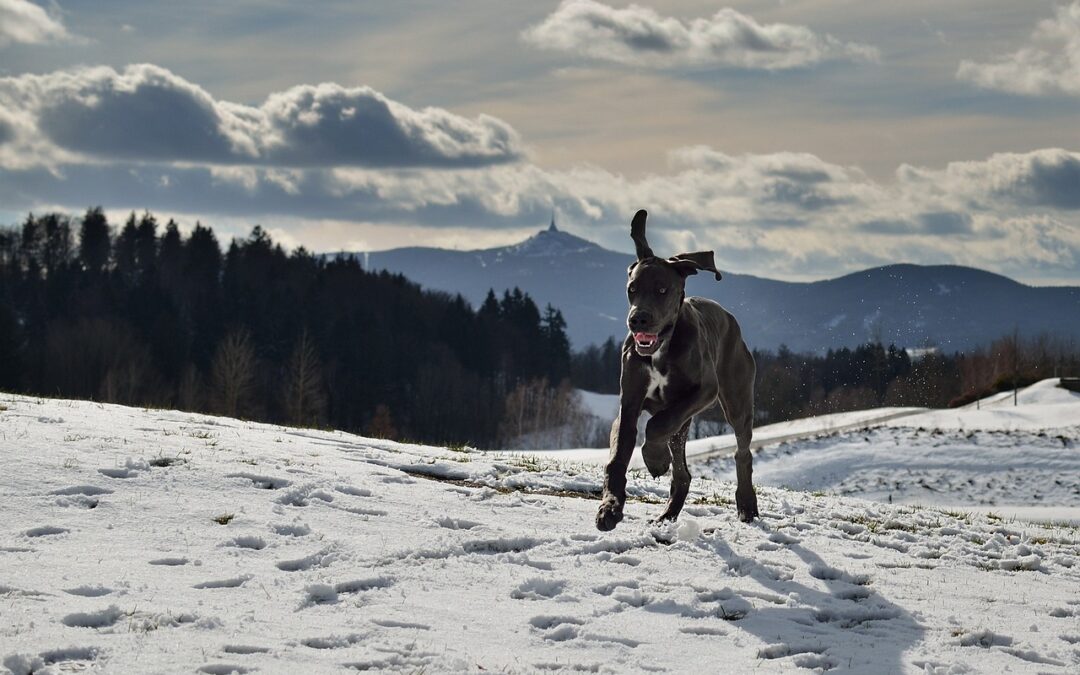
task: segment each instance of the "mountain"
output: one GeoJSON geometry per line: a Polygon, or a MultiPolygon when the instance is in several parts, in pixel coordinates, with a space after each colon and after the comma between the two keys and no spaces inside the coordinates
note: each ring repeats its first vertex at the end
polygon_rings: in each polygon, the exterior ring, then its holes
{"type": "MultiPolygon", "coordinates": [[[[1080,337],[1080,287],[1031,287],[994,273],[968,267],[897,264],[864,270],[834,279],[812,282],[787,282],[725,271],[723,281],[715,282],[709,274],[689,278],[686,292],[717,300],[736,316],[751,348],[774,349],[784,344],[796,351],[817,352],[877,339],[903,347],[937,346],[948,352],[985,344],[1018,328],[1023,337],[1046,333],[1080,337]]],[[[384,269],[402,274],[428,288],[460,293],[477,307],[491,287],[498,293],[516,286],[529,293],[541,306],[549,303],[563,310],[575,348],[625,335],[626,301],[624,287],[631,255],[612,251],[552,226],[515,245],[471,251],[416,247],[358,254],[368,269],[384,269]]]]}

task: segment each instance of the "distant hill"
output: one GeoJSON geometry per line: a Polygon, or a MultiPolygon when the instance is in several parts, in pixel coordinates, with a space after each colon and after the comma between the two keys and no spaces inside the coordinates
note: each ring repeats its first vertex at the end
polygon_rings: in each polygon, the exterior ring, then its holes
{"type": "MultiPolygon", "coordinates": [[[[864,270],[834,279],[807,283],[780,281],[725,271],[720,283],[705,274],[689,278],[688,293],[718,300],[738,318],[750,347],[772,349],[784,344],[796,351],[819,351],[842,346],[852,346],[874,339],[904,347],[937,346],[948,351],[984,344],[1018,328],[1025,337],[1044,332],[1080,337],[1080,287],[1032,287],[987,271],[967,267],[896,264],[864,270]]],[[[627,267],[634,259],[558,229],[553,225],[516,245],[471,251],[415,247],[363,254],[329,254],[359,256],[368,269],[398,272],[428,288],[460,293],[477,307],[490,287],[498,293],[518,285],[540,304],[550,303],[563,311],[575,348],[625,335],[626,301],[624,291],[627,267]]]]}

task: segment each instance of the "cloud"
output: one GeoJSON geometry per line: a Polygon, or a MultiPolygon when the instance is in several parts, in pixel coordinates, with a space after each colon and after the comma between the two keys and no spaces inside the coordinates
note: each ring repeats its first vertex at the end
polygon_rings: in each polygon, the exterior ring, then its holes
{"type": "Polygon", "coordinates": [[[1008,204],[1013,206],[1065,210],[1080,210],[1080,153],[1054,148],[1021,153],[998,153],[983,161],[952,162],[942,171],[932,171],[903,165],[897,172],[902,181],[916,189],[920,188],[932,193],[936,191],[951,195],[958,203],[976,207],[989,205],[1008,204]]]}
{"type": "Polygon", "coordinates": [[[107,67],[84,68],[0,79],[0,106],[21,117],[15,141],[35,146],[35,155],[44,163],[120,160],[293,167],[355,166],[382,167],[474,167],[516,161],[524,155],[518,135],[508,124],[486,114],[469,119],[438,108],[413,109],[368,87],[346,87],[330,83],[297,86],[271,95],[258,107],[217,100],[202,88],[157,65],[139,64],[117,71],[107,67]]]}
{"type": "Polygon", "coordinates": [[[32,44],[40,44],[67,40],[71,38],[63,24],[40,7],[25,0],[0,0],[0,48],[13,43],[32,44]]]}
{"type": "Polygon", "coordinates": [[[762,25],[750,17],[730,8],[722,9],[710,18],[699,18],[684,22],[675,18],[662,16],[652,9],[635,5],[619,9],[591,0],[564,0],[556,10],[539,24],[524,31],[523,38],[536,47],[582,55],[606,61],[658,68],[717,67],[756,70],[782,70],[812,66],[825,61],[876,61],[879,51],[867,45],[843,42],[829,35],[820,35],[803,26],[778,23],[762,25]]]}
{"type": "Polygon", "coordinates": [[[68,204],[77,209],[99,202],[114,208],[147,208],[199,214],[211,225],[216,217],[297,227],[296,239],[311,248],[336,248],[349,240],[347,222],[357,223],[365,239],[387,241],[392,237],[373,234],[378,228],[452,232],[479,247],[505,242],[507,232],[542,226],[554,205],[561,225],[610,248],[628,250],[627,223],[637,207],[650,209],[654,249],[672,252],[713,247],[724,268],[779,278],[821,278],[887,262],[905,261],[975,265],[1028,278],[1073,279],[1080,262],[1080,203],[1068,188],[1080,166],[1080,154],[1058,149],[999,154],[980,161],[954,162],[940,168],[901,166],[891,181],[873,180],[857,168],[838,165],[806,153],[730,155],[703,145],[672,152],[670,170],[634,179],[591,166],[549,171],[527,162],[472,169],[377,169],[350,167],[284,169],[261,166],[177,166],[148,164],[70,165],[53,174],[43,168],[0,171],[0,203],[9,209],[32,210],[39,204],[68,204]],[[342,242],[302,240],[313,222],[335,222],[342,242]]]}
{"type": "Polygon", "coordinates": [[[1080,0],[1075,0],[1071,5],[1057,7],[1054,18],[1040,21],[1031,36],[1031,44],[989,62],[961,61],[956,74],[957,78],[982,88],[1029,96],[1060,94],[1080,96],[1080,0]]]}
{"type": "Polygon", "coordinates": [[[920,213],[919,218],[923,231],[931,234],[948,236],[968,234],[972,232],[972,218],[968,213],[952,212],[945,212],[920,213]]]}

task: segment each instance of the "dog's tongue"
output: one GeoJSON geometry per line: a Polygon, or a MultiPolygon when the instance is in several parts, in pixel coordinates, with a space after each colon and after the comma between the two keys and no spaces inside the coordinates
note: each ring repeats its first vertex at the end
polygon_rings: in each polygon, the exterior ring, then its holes
{"type": "Polygon", "coordinates": [[[657,334],[646,333],[642,332],[638,332],[634,334],[635,341],[640,342],[654,342],[657,338],[657,334]]]}

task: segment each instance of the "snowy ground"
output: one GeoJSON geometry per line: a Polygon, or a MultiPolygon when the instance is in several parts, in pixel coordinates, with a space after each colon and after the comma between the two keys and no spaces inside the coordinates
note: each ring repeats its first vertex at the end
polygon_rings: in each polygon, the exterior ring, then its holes
{"type": "MultiPolygon", "coordinates": [[[[755,456],[755,477],[764,484],[909,504],[935,505],[943,508],[989,512],[1009,518],[1080,521],[1080,395],[1057,387],[1057,380],[1046,380],[1021,391],[1014,408],[1011,392],[959,410],[933,410],[899,418],[865,428],[836,433],[826,430],[760,450],[755,456]]],[[[695,468],[718,479],[734,479],[734,465],[730,459],[721,459],[695,468]]]]}
{"type": "Polygon", "coordinates": [[[525,456],[503,456],[373,441],[341,433],[284,428],[183,413],[0,395],[0,663],[12,672],[347,672],[358,669],[413,672],[556,671],[788,672],[800,669],[866,673],[1075,672],[1080,668],[1080,530],[772,488],[760,489],[762,520],[750,526],[736,522],[730,483],[698,479],[679,526],[649,526],[666,496],[666,483],[635,475],[625,521],[611,534],[593,530],[600,467],[525,456]]]}

